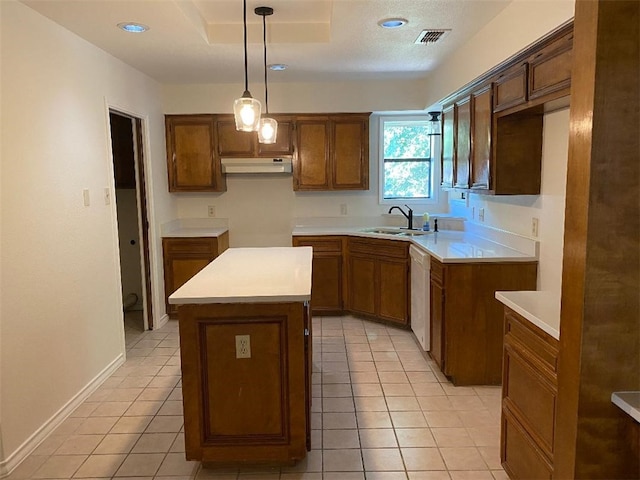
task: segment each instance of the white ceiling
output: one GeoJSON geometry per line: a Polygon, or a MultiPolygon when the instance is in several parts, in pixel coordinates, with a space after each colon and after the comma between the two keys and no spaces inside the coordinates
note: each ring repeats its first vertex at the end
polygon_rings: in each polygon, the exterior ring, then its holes
{"type": "MultiPolygon", "coordinates": [[[[275,13],[267,18],[268,62],[288,64],[285,72],[269,72],[269,82],[293,82],[423,78],[509,4],[511,0],[247,0],[247,13],[249,44],[249,74],[251,82],[263,76],[262,19],[253,12],[256,6],[271,6],[275,13]],[[433,45],[415,45],[415,40],[423,29],[452,29],[449,33],[433,45]],[[404,27],[392,30],[379,27],[377,22],[388,17],[403,17],[409,21],[404,27]]],[[[22,0],[25,4],[92,43],[162,83],[177,84],[192,83],[234,83],[243,81],[242,0],[22,0]],[[150,30],[141,34],[126,33],[115,26],[121,22],[138,22],[149,26],[150,30]]]]}

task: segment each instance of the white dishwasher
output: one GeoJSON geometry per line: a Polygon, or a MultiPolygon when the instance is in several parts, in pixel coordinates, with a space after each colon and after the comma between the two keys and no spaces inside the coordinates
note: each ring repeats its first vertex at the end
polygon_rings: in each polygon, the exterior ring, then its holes
{"type": "Polygon", "coordinates": [[[411,326],[413,331],[424,351],[429,351],[430,347],[430,256],[420,249],[412,245],[410,248],[411,268],[411,326]]]}

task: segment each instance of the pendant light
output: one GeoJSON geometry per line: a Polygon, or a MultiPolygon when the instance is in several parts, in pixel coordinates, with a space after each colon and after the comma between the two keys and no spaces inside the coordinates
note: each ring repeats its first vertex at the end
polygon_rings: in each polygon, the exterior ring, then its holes
{"type": "Polygon", "coordinates": [[[246,0],[243,0],[243,15],[244,37],[244,67],[245,89],[241,98],[235,100],[233,108],[236,126],[236,130],[241,131],[250,132],[257,131],[260,122],[261,106],[260,102],[252,97],[248,87],[248,74],[247,51],[247,26],[246,11],[247,9],[246,0]]]}
{"type": "MultiPolygon", "coordinates": [[[[278,125],[275,119],[267,117],[262,117],[259,122],[258,135],[258,142],[264,144],[273,144],[276,142],[278,125]]],[[[255,14],[262,16],[263,22],[264,75],[265,95],[265,105],[266,115],[269,115],[268,102],[267,59],[266,34],[266,16],[273,14],[273,8],[264,6],[255,8],[255,14]]]]}

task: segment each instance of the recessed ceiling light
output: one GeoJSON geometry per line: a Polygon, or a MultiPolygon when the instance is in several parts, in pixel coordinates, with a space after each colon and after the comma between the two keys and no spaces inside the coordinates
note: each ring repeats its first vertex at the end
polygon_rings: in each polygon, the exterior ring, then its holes
{"type": "Polygon", "coordinates": [[[271,70],[276,71],[282,71],[287,69],[287,65],[283,64],[270,64],[269,67],[271,70]]]}
{"type": "Polygon", "coordinates": [[[131,22],[124,22],[122,23],[116,24],[119,28],[127,32],[134,33],[141,33],[146,31],[149,30],[149,27],[145,25],[137,23],[131,22]]]}
{"type": "Polygon", "coordinates": [[[408,20],[407,20],[403,18],[389,18],[387,19],[379,20],[378,25],[384,28],[392,29],[401,27],[408,23],[408,20]]]}

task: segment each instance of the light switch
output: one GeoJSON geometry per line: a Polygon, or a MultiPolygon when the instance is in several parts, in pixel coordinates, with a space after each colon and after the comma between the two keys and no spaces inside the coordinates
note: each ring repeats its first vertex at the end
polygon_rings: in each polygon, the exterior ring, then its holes
{"type": "Polygon", "coordinates": [[[91,206],[90,205],[90,194],[89,189],[83,189],[83,202],[85,207],[91,206]]]}

